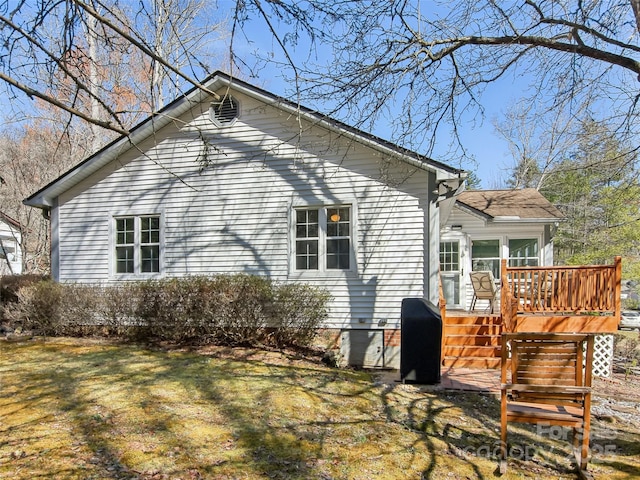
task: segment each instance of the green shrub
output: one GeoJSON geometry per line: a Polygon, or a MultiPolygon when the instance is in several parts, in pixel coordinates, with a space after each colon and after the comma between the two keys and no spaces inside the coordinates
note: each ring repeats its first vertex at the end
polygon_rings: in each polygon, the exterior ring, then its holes
{"type": "Polygon", "coordinates": [[[263,277],[239,274],[139,282],[106,287],[66,284],[45,281],[23,287],[18,293],[19,302],[12,310],[12,318],[21,321],[26,329],[45,335],[112,335],[139,340],[157,340],[184,343],[239,345],[308,346],[328,313],[329,294],[324,290],[304,284],[277,284],[263,277]]]}
{"type": "Polygon", "coordinates": [[[622,301],[622,309],[625,310],[640,310],[640,300],[636,299],[628,298],[622,301]]]}

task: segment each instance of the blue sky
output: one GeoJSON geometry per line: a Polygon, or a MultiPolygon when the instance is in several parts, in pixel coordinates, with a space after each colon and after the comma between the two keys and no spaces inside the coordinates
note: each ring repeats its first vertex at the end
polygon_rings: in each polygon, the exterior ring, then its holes
{"type": "MultiPolygon", "coordinates": [[[[507,143],[495,130],[493,122],[495,118],[500,119],[508,108],[521,94],[522,85],[514,82],[512,78],[508,76],[487,87],[481,99],[485,114],[483,119],[480,115],[466,118],[458,127],[468,154],[475,158],[475,162],[466,162],[461,165],[448,161],[452,166],[474,171],[482,183],[482,188],[504,188],[504,179],[508,177],[506,171],[513,163],[507,143]]],[[[255,19],[248,30],[251,43],[246,42],[243,35],[239,34],[234,41],[234,50],[238,55],[251,57],[257,49],[261,55],[272,55],[279,61],[284,62],[284,58],[272,38],[265,23],[255,19]]],[[[291,94],[291,86],[282,80],[283,73],[280,66],[268,66],[260,71],[260,79],[248,79],[260,87],[280,95],[291,94]]],[[[431,157],[442,162],[449,146],[445,135],[439,135],[440,141],[431,157]]],[[[376,131],[370,132],[390,141],[389,127],[381,125],[376,131]]],[[[302,58],[306,58],[307,52],[303,46],[298,52],[298,61],[302,58]]],[[[301,103],[306,106],[314,107],[301,98],[301,103]]]]}
{"type": "MultiPolygon", "coordinates": [[[[489,86],[481,99],[485,112],[485,117],[468,118],[458,126],[468,153],[475,157],[476,163],[467,162],[460,164],[444,158],[448,145],[446,136],[440,134],[440,142],[431,156],[436,160],[444,161],[452,166],[474,171],[481,180],[483,188],[493,188],[500,185],[500,178],[506,178],[505,169],[512,163],[508,153],[507,143],[496,134],[492,121],[494,117],[499,117],[517,95],[518,87],[508,78],[495,85],[489,86]]],[[[267,56],[273,53],[275,60],[284,61],[284,57],[276,42],[272,38],[267,25],[262,19],[253,19],[245,25],[244,31],[237,32],[234,41],[234,52],[250,63],[256,51],[260,54],[267,56]]],[[[284,81],[281,66],[267,65],[260,73],[259,78],[247,80],[274,93],[285,96],[292,94],[292,88],[284,81]]],[[[9,123],[14,116],[11,109],[15,108],[26,113],[30,110],[31,101],[21,95],[12,102],[4,101],[0,108],[4,116],[4,121],[9,123]]],[[[217,13],[222,17],[232,18],[232,9],[235,5],[235,0],[219,0],[217,13]]],[[[381,125],[372,133],[388,140],[392,140],[389,126],[381,125]]],[[[295,53],[297,62],[305,62],[308,52],[308,45],[303,45],[295,53]]],[[[228,44],[222,43],[212,46],[215,53],[225,55],[228,50],[228,44]]],[[[230,70],[224,65],[210,65],[214,69],[230,70]]],[[[304,106],[314,107],[302,97],[301,102],[304,106]]],[[[320,56],[330,53],[326,50],[317,52],[320,56]]],[[[349,119],[341,119],[348,123],[349,119]]],[[[17,119],[22,120],[22,114],[17,119]]]]}

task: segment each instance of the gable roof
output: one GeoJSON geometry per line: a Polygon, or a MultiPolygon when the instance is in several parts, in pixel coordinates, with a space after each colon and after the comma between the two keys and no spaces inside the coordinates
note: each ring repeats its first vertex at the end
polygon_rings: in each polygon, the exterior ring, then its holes
{"type": "MultiPolygon", "coordinates": [[[[26,205],[47,209],[53,206],[57,197],[103,167],[125,152],[149,137],[197,104],[212,101],[212,96],[198,87],[195,87],[143,121],[132,129],[128,136],[121,136],[56,179],[23,201],[26,205]]],[[[295,115],[299,115],[306,120],[359,142],[370,147],[402,160],[418,168],[434,172],[438,180],[461,179],[465,177],[464,171],[434,160],[365,132],[322,114],[218,71],[207,78],[202,84],[211,92],[224,87],[235,90],[295,115]]]]}
{"type": "Polygon", "coordinates": [[[543,222],[551,222],[558,221],[564,218],[562,212],[550,203],[540,192],[532,188],[505,190],[471,190],[462,192],[457,198],[457,205],[473,213],[495,221],[520,221],[525,220],[543,222]]]}

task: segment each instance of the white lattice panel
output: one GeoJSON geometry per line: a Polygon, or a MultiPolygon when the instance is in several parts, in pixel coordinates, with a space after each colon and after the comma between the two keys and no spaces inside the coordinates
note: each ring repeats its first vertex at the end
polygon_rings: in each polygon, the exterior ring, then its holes
{"type": "Polygon", "coordinates": [[[614,336],[611,334],[595,335],[594,350],[593,371],[593,375],[600,377],[610,377],[612,372],[614,347],[614,336]]]}

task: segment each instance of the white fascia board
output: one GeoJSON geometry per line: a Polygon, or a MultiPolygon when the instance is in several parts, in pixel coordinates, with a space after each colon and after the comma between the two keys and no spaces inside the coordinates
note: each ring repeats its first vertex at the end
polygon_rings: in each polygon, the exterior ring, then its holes
{"type": "Polygon", "coordinates": [[[457,202],[455,207],[464,212],[485,222],[491,221],[492,217],[489,215],[473,208],[461,203],[457,202]]]}
{"type": "Polygon", "coordinates": [[[529,224],[552,224],[563,220],[555,217],[545,218],[525,218],[517,216],[500,216],[492,217],[492,216],[461,203],[457,203],[455,207],[487,223],[496,224],[516,224],[520,225],[529,224]]]}

